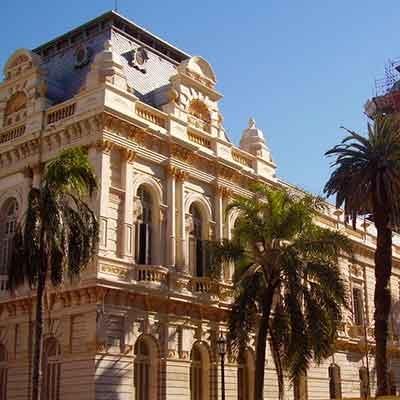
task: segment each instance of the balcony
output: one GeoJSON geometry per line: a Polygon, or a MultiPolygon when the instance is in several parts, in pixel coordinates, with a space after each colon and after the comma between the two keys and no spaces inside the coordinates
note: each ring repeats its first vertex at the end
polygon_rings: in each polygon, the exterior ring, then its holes
{"type": "Polygon", "coordinates": [[[0,134],[0,144],[3,144],[7,142],[12,141],[20,137],[25,134],[26,126],[24,125],[18,125],[20,126],[13,127],[4,131],[0,134]]]}
{"type": "Polygon", "coordinates": [[[164,267],[151,265],[135,265],[135,279],[137,282],[146,283],[153,285],[161,286],[166,284],[167,282],[168,269],[164,267]]]}
{"type": "Polygon", "coordinates": [[[167,124],[167,118],[166,114],[146,104],[137,102],[135,108],[136,115],[140,116],[139,117],[148,121],[163,128],[166,128],[167,124]]]}
{"type": "Polygon", "coordinates": [[[46,120],[47,124],[49,125],[54,124],[65,119],[69,118],[75,114],[76,108],[76,103],[74,102],[66,102],[59,105],[51,108],[47,111],[46,120]]]}

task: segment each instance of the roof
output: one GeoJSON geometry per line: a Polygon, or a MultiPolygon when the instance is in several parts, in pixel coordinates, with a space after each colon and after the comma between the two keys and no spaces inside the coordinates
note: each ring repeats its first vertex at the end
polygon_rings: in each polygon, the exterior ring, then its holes
{"type": "Polygon", "coordinates": [[[76,50],[84,44],[89,48],[92,61],[96,55],[104,50],[104,46],[107,41],[111,41],[114,52],[120,56],[127,82],[139,98],[154,105],[162,104],[165,100],[166,95],[162,89],[168,87],[170,78],[176,74],[176,66],[191,56],[177,48],[124,17],[114,11],[110,11],[48,42],[33,50],[36,53],[41,55],[43,67],[48,71],[47,79],[49,84],[48,97],[55,103],[67,100],[75,95],[83,85],[90,68],[90,63],[77,68],[75,64],[76,50]],[[144,71],[139,71],[131,66],[127,57],[132,50],[144,46],[148,51],[148,59],[144,71]]]}
{"type": "Polygon", "coordinates": [[[109,11],[68,32],[34,49],[34,52],[44,56],[50,53],[51,49],[59,50],[64,45],[72,44],[76,40],[83,37],[88,38],[96,29],[104,29],[107,27],[113,27],[148,46],[168,57],[178,63],[190,57],[190,55],[174,46],[143,28],[125,17],[114,11],[109,11]]]}

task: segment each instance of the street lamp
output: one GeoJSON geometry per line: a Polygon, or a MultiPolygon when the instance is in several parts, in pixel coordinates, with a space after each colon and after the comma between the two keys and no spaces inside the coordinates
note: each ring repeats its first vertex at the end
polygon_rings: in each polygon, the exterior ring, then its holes
{"type": "Polygon", "coordinates": [[[217,347],[221,362],[221,400],[225,400],[225,382],[224,369],[224,365],[226,350],[226,341],[222,333],[222,331],[217,341],[217,347]]]}

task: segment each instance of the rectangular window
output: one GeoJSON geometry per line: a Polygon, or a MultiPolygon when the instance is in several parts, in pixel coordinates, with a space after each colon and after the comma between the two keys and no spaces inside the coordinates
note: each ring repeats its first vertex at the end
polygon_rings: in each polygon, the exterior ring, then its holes
{"type": "Polygon", "coordinates": [[[124,325],[124,321],[123,317],[117,316],[109,315],[106,317],[107,325],[107,342],[108,346],[115,348],[121,348],[123,344],[124,325]]]}
{"type": "Polygon", "coordinates": [[[100,246],[102,246],[104,248],[108,247],[107,246],[107,219],[103,218],[102,217],[100,224],[100,246]]]}
{"type": "Polygon", "coordinates": [[[362,288],[358,287],[353,287],[353,317],[355,325],[362,326],[364,323],[364,305],[362,288]]]}

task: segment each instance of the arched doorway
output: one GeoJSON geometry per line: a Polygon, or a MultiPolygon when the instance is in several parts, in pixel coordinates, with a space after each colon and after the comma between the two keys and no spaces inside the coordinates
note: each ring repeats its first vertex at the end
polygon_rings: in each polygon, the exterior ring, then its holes
{"type": "Polygon", "coordinates": [[[190,388],[191,400],[209,400],[210,390],[210,358],[208,350],[201,343],[196,343],[192,349],[191,355],[190,378],[190,388]]]}
{"type": "Polygon", "coordinates": [[[139,201],[140,207],[138,218],[137,227],[137,264],[150,265],[153,261],[154,255],[153,257],[154,218],[154,202],[151,193],[144,185],[139,187],[137,195],[139,201]]]}
{"type": "Polygon", "coordinates": [[[135,356],[134,367],[134,376],[135,400],[150,400],[157,399],[157,390],[158,358],[157,356],[158,352],[155,344],[152,338],[145,336],[140,336],[135,344],[134,352],[135,356]]]}
{"type": "Polygon", "coordinates": [[[61,368],[61,347],[58,341],[55,337],[50,337],[45,340],[43,347],[42,372],[42,381],[41,400],[60,400],[60,390],[61,368]]]}
{"type": "Polygon", "coordinates": [[[206,275],[206,263],[207,259],[206,248],[206,242],[204,236],[205,225],[204,223],[203,216],[198,205],[194,203],[189,207],[189,212],[191,219],[189,234],[189,263],[190,271],[193,276],[202,277],[206,275]]]}

